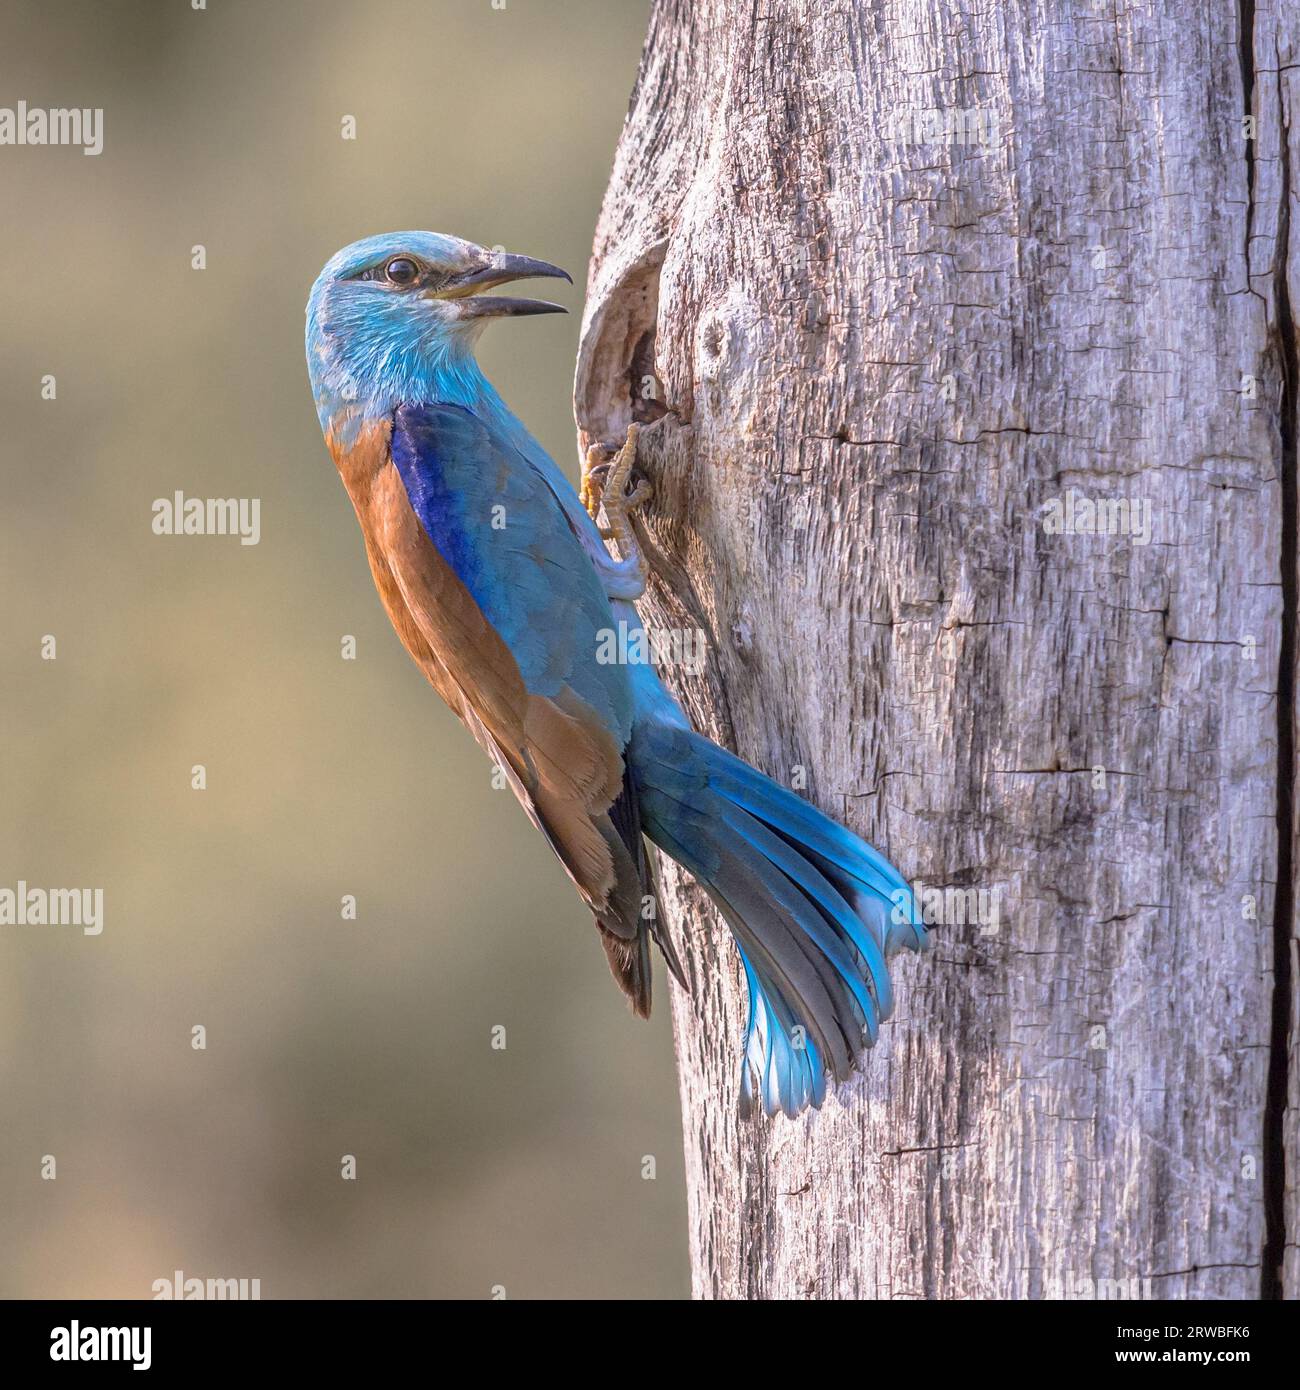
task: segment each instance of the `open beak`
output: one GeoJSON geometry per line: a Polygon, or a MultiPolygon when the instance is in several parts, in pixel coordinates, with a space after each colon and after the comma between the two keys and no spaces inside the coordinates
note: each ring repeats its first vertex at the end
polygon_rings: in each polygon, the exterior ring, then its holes
{"type": "Polygon", "coordinates": [[[571,277],[563,270],[549,263],[524,256],[501,253],[493,256],[487,264],[458,276],[429,293],[430,297],[459,300],[460,317],[516,316],[568,312],[563,306],[546,301],[492,296],[477,293],[513,281],[528,278],[561,278],[572,284],[571,277]]]}

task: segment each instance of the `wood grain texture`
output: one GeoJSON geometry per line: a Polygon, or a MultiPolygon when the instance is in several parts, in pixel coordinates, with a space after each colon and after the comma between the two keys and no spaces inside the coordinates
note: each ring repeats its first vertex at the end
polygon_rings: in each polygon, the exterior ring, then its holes
{"type": "Polygon", "coordinates": [[[936,952],[897,964],[898,1009],[859,1082],[801,1122],[736,1120],[743,992],[733,947],[693,886],[665,865],[665,900],[689,952],[694,995],[672,991],[687,1153],[695,1293],[721,1297],[1252,1297],[1300,1287],[1296,1182],[1297,1057],[1294,1001],[1275,997],[1275,962],[1294,956],[1292,840],[1297,262],[1296,13],[1274,6],[893,0],[658,0],[596,238],[575,399],[582,444],[647,421],[640,461],[658,490],[648,524],[677,576],[655,586],[643,611],[658,626],[708,626],[711,659],[704,673],[665,672],[698,725],[768,772],[858,829],[925,885],[985,891],[982,921],[941,924],[936,952]],[[1129,534],[1054,534],[1046,523],[1069,498],[1131,502],[1129,534]]]}

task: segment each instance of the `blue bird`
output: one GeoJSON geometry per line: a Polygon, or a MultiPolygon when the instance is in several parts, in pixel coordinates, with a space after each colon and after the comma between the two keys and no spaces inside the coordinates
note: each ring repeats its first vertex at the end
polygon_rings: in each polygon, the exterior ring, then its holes
{"type": "Polygon", "coordinates": [[[593,915],[613,973],[638,1015],[650,1013],[652,938],[679,982],[686,977],[658,910],[644,835],[702,884],[734,935],[748,982],[750,1006],[740,1077],[740,1110],[795,1116],[855,1070],[893,1006],[887,959],[901,947],[923,948],[928,934],[904,879],[877,851],[790,791],[693,731],[650,664],[635,607],[647,578],[628,515],[646,500],[646,486],[629,487],[636,445],[634,428],[599,489],[589,474],[581,497],[495,391],[473,358],[479,331],[492,319],[563,311],[559,305],[486,293],[521,277],[570,277],[550,264],[425,231],[372,236],[343,249],[327,263],[309,294],[306,357],[322,431],[358,517],[375,583],[397,634],[430,683],[501,769],[528,816],[549,842],[593,915]],[[625,662],[598,659],[599,649],[623,623],[628,637],[625,662]]]}

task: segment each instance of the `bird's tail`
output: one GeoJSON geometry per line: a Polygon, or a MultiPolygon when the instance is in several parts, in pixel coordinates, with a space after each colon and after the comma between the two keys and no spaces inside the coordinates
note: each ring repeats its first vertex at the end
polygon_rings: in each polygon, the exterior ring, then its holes
{"type": "Polygon", "coordinates": [[[646,835],[701,882],[729,926],[739,949],[748,981],[750,1005],[741,1081],[741,1111],[748,1116],[759,1104],[771,1116],[779,1110],[792,1117],[824,1100],[828,1081],[844,1080],[855,1068],[893,1008],[887,959],[900,948],[924,949],[929,937],[906,882],[876,850],[791,792],[683,725],[651,719],[634,728],[630,752],[646,835]]]}

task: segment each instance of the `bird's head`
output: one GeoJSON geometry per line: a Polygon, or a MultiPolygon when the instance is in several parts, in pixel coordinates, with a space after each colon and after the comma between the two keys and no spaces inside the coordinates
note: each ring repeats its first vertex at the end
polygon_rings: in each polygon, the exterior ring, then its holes
{"type": "Polygon", "coordinates": [[[307,362],[323,423],[345,401],[382,413],[403,400],[429,400],[457,390],[459,378],[472,370],[472,347],[483,326],[495,318],[566,312],[562,306],[545,301],[491,295],[487,292],[511,281],[536,277],[556,277],[571,281],[567,273],[548,262],[488,249],[453,236],[416,231],[377,235],[356,242],[333,255],[314,284],[307,304],[307,362]]]}

